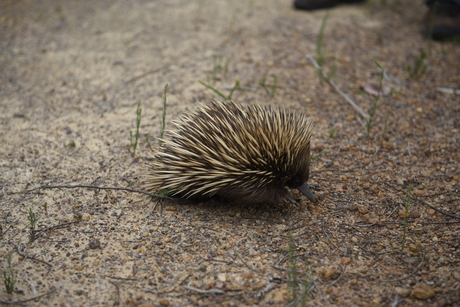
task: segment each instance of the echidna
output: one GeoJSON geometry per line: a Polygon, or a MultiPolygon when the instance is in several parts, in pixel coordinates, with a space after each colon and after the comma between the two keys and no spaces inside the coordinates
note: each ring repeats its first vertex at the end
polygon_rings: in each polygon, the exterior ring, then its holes
{"type": "Polygon", "coordinates": [[[164,192],[169,195],[184,198],[197,198],[217,196],[226,200],[249,204],[258,204],[262,203],[275,204],[285,199],[294,200],[286,188],[297,189],[307,196],[313,202],[315,198],[306,183],[309,177],[310,155],[310,142],[312,125],[305,115],[292,113],[280,108],[256,106],[245,107],[232,102],[222,102],[215,100],[208,106],[203,105],[196,111],[182,116],[179,121],[173,122],[177,130],[170,132],[170,138],[162,141],[162,145],[145,177],[145,189],[151,192],[164,192]]]}

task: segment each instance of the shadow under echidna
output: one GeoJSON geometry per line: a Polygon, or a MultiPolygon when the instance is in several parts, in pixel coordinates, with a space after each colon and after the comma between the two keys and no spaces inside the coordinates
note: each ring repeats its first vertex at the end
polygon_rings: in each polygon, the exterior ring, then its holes
{"type": "Polygon", "coordinates": [[[144,188],[150,192],[191,199],[199,199],[217,197],[244,204],[275,204],[287,199],[295,201],[287,188],[297,189],[314,202],[315,198],[306,183],[309,177],[310,155],[310,143],[312,124],[304,114],[296,114],[280,108],[257,106],[259,105],[245,107],[232,102],[222,102],[215,100],[209,105],[202,105],[197,111],[184,115],[174,123],[176,129],[169,133],[169,137],[163,140],[159,151],[155,154],[153,163],[145,176],[144,188]]]}

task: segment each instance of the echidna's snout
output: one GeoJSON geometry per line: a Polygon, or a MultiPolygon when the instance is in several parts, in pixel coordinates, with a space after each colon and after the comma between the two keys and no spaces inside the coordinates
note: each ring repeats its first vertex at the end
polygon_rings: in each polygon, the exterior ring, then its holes
{"type": "MultiPolygon", "coordinates": [[[[303,167],[300,168],[293,177],[286,182],[286,185],[291,189],[296,189],[298,190],[304,195],[312,202],[316,203],[316,199],[314,194],[313,194],[308,186],[307,182],[310,172],[310,166],[311,165],[307,164],[307,166],[303,167]]],[[[291,196],[286,198],[292,201],[293,197],[291,196]]],[[[310,155],[308,153],[308,159],[310,155]]],[[[308,163],[308,160],[306,160],[307,162],[308,163]]]]}
{"type": "MultiPolygon", "coordinates": [[[[292,178],[287,182],[287,186],[292,189],[296,189],[298,190],[307,197],[310,201],[315,202],[316,202],[316,199],[314,195],[311,191],[306,181],[308,179],[309,175],[308,171],[304,172],[306,173],[301,173],[297,175],[292,178]]],[[[288,199],[292,201],[292,196],[288,199]]]]}
{"type": "Polygon", "coordinates": [[[304,184],[297,188],[300,192],[306,196],[309,200],[315,203],[316,203],[316,199],[314,195],[311,191],[306,182],[304,184]]]}

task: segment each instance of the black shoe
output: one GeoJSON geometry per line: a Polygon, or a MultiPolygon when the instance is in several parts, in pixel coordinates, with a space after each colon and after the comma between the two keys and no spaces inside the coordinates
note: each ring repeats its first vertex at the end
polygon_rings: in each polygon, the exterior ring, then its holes
{"type": "Polygon", "coordinates": [[[314,10],[328,8],[333,7],[339,4],[344,3],[360,3],[365,1],[367,0],[295,0],[294,3],[294,7],[298,9],[307,10],[314,10]]]}
{"type": "Polygon", "coordinates": [[[425,28],[424,32],[425,36],[430,37],[435,40],[456,40],[460,41],[460,6],[455,2],[447,0],[438,0],[428,2],[430,9],[424,18],[425,28]]]}

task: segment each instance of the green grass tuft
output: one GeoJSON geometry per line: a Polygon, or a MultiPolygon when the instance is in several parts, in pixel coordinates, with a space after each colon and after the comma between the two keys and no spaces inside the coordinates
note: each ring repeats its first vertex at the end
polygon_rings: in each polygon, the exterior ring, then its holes
{"type": "Polygon", "coordinates": [[[236,81],[235,84],[231,90],[229,94],[230,95],[225,95],[210,85],[207,84],[199,80],[198,82],[204,86],[210,89],[225,100],[231,100],[233,94],[236,89],[240,89],[239,80],[236,81]]]}
{"type": "Polygon", "coordinates": [[[134,155],[138,145],[139,136],[140,136],[139,130],[141,121],[142,109],[140,106],[141,106],[141,101],[138,101],[136,112],[136,130],[134,134],[132,133],[134,132],[130,131],[130,146],[132,149],[132,154],[134,155]]]}
{"type": "Polygon", "coordinates": [[[377,108],[378,102],[380,98],[380,95],[382,87],[382,83],[384,72],[384,70],[381,65],[377,62],[374,63],[381,69],[379,84],[378,93],[376,98],[373,103],[370,114],[369,113],[370,117],[366,120],[366,125],[365,125],[367,136],[370,137],[373,121],[377,108]]]}
{"type": "Polygon", "coordinates": [[[164,88],[163,97],[163,106],[162,117],[160,125],[160,139],[163,139],[164,135],[165,128],[166,124],[166,120],[167,104],[167,94],[168,84],[166,84],[164,88]]]}
{"type": "Polygon", "coordinates": [[[289,303],[285,306],[291,307],[298,306],[305,307],[309,298],[314,287],[314,283],[312,277],[312,270],[308,261],[303,259],[303,266],[302,270],[301,270],[298,258],[292,233],[288,231],[288,265],[289,265],[287,278],[288,278],[287,284],[288,290],[288,299],[289,303]]]}
{"type": "Polygon", "coordinates": [[[408,73],[411,78],[416,79],[420,78],[421,76],[425,74],[427,70],[427,66],[424,62],[427,56],[426,52],[422,50],[421,49],[420,55],[419,57],[415,59],[413,66],[408,64],[407,69],[408,73]]]}
{"type": "Polygon", "coordinates": [[[409,214],[409,208],[411,203],[412,195],[413,185],[409,185],[408,189],[407,189],[405,206],[405,210],[403,220],[404,218],[403,229],[403,236],[401,242],[401,252],[404,252],[405,247],[407,230],[408,226],[407,218],[409,214]]]}
{"type": "Polygon", "coordinates": [[[35,214],[32,210],[32,208],[29,208],[28,215],[28,219],[30,223],[30,226],[31,230],[35,230],[36,226],[37,218],[35,214]]]}
{"type": "Polygon", "coordinates": [[[16,279],[16,274],[12,266],[12,254],[13,253],[9,252],[6,257],[7,259],[7,268],[3,273],[4,283],[7,293],[11,294],[14,290],[16,279]]]}

